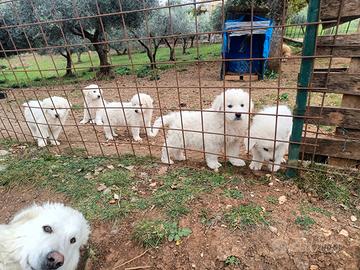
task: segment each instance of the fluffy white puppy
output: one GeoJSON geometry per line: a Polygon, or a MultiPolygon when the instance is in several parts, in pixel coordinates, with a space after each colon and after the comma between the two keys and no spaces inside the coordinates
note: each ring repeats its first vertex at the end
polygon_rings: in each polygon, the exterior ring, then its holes
{"type": "Polygon", "coordinates": [[[240,137],[233,136],[245,136],[248,124],[248,113],[252,111],[253,106],[248,94],[240,89],[229,89],[216,97],[210,109],[206,110],[201,113],[200,111],[190,111],[174,112],[158,118],[155,122],[153,128],[153,137],[157,134],[163,123],[169,128],[162,151],[162,155],[161,159],[163,163],[173,164],[172,157],[176,160],[184,160],[185,158],[182,148],[198,150],[205,150],[205,154],[207,166],[216,171],[221,165],[218,161],[218,157],[224,150],[224,130],[226,137],[226,153],[229,157],[229,161],[235,166],[244,166],[245,162],[240,157],[240,148],[243,141],[240,137]],[[182,129],[187,130],[182,133],[182,129]]]}
{"type": "Polygon", "coordinates": [[[145,129],[148,135],[151,136],[151,120],[153,112],[153,102],[152,98],[148,95],[143,93],[139,93],[134,95],[129,102],[115,102],[107,103],[105,109],[101,113],[104,124],[104,128],[105,136],[107,140],[112,140],[119,135],[115,132],[116,126],[129,126],[134,140],[137,141],[141,141],[140,132],[141,127],[145,127],[145,129]]]}
{"type": "Polygon", "coordinates": [[[7,270],[48,270],[52,269],[67,270],[76,270],[80,255],[79,248],[87,243],[90,231],[88,223],[80,212],[71,208],[58,203],[48,203],[41,205],[34,205],[17,213],[9,224],[0,225],[0,269],[7,270]]]}
{"type": "MultiPolygon", "coordinates": [[[[250,169],[255,170],[261,170],[264,161],[269,161],[274,163],[274,171],[279,170],[281,162],[283,161],[284,156],[287,152],[288,147],[288,143],[282,141],[289,141],[290,136],[292,129],[292,114],[290,110],[287,106],[282,105],[278,107],[277,115],[286,115],[284,116],[278,116],[277,120],[276,137],[275,139],[276,107],[267,107],[260,111],[259,114],[254,117],[249,132],[250,137],[249,142],[249,151],[251,151],[253,160],[250,164],[250,169]],[[276,144],[274,149],[274,140],[276,140],[276,144]],[[274,156],[274,151],[275,153],[275,159],[274,156]]],[[[248,147],[248,140],[247,137],[244,141],[246,148],[248,147]]],[[[268,164],[269,170],[272,170],[272,164],[268,164]]]]}
{"type": "Polygon", "coordinates": [[[84,114],[83,118],[80,122],[81,124],[85,124],[89,122],[91,123],[95,123],[97,125],[101,125],[103,124],[101,116],[101,111],[104,107],[105,101],[103,98],[103,90],[99,88],[99,86],[95,84],[91,84],[82,90],[84,98],[84,114]]]}
{"type": "Polygon", "coordinates": [[[47,140],[49,137],[51,145],[60,145],[60,142],[57,141],[58,138],[63,126],[67,120],[71,105],[65,98],[55,96],[53,97],[47,98],[41,101],[35,100],[27,102],[23,104],[24,108],[24,113],[25,119],[29,127],[34,138],[37,142],[39,147],[43,147],[47,145],[47,140]]]}

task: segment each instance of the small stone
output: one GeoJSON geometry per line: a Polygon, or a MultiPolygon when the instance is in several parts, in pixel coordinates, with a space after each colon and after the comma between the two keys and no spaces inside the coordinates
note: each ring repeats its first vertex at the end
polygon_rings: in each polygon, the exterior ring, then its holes
{"type": "Polygon", "coordinates": [[[350,217],[350,218],[352,222],[356,222],[357,221],[357,217],[353,215],[350,217]]]}
{"type": "Polygon", "coordinates": [[[252,197],[256,196],[252,193],[250,193],[250,196],[252,197]]]}
{"type": "Polygon", "coordinates": [[[331,230],[323,228],[319,229],[323,232],[324,236],[328,237],[329,236],[332,234],[331,230]]]}
{"type": "Polygon", "coordinates": [[[339,233],[339,235],[344,235],[342,236],[348,237],[349,235],[348,231],[347,231],[344,229],[342,229],[339,233]]]}
{"type": "Polygon", "coordinates": [[[10,153],[6,150],[0,150],[0,156],[4,156],[10,153]]]}
{"type": "Polygon", "coordinates": [[[196,265],[194,264],[191,265],[192,268],[196,268],[196,265]]]}
{"type": "Polygon", "coordinates": [[[281,190],[277,188],[274,190],[278,192],[281,190]]]}
{"type": "Polygon", "coordinates": [[[271,174],[267,174],[265,175],[267,178],[271,178],[271,174]]]}
{"type": "Polygon", "coordinates": [[[204,256],[204,253],[202,251],[200,254],[201,258],[205,257],[204,256]]]}
{"type": "Polygon", "coordinates": [[[97,187],[97,191],[101,192],[102,191],[103,191],[108,187],[104,184],[102,183],[97,187]]]}
{"type": "Polygon", "coordinates": [[[117,202],[115,201],[117,200],[113,199],[109,201],[109,204],[115,204],[117,202]]]}
{"type": "Polygon", "coordinates": [[[233,207],[234,206],[230,205],[226,205],[226,207],[224,208],[229,209],[233,207]]]}
{"type": "Polygon", "coordinates": [[[91,173],[87,173],[84,177],[85,179],[89,180],[93,178],[93,175],[91,173]]]}
{"type": "Polygon", "coordinates": [[[320,268],[316,265],[311,265],[309,268],[309,270],[317,270],[320,268]]]}
{"type": "Polygon", "coordinates": [[[274,183],[273,182],[269,182],[268,186],[271,186],[269,187],[273,186],[274,183]]]}
{"type": "Polygon", "coordinates": [[[265,207],[261,207],[262,211],[265,212],[266,211],[265,207]]]}
{"type": "Polygon", "coordinates": [[[118,194],[114,193],[113,198],[114,196],[114,199],[118,201],[119,199],[120,201],[120,196],[118,194]]]}
{"type": "Polygon", "coordinates": [[[269,225],[269,230],[275,234],[278,234],[278,231],[276,227],[270,226],[269,225]]]}
{"type": "Polygon", "coordinates": [[[286,196],[284,195],[283,195],[279,197],[278,200],[278,201],[280,205],[284,204],[287,200],[286,196]]]}
{"type": "Polygon", "coordinates": [[[115,169],[114,168],[114,166],[112,165],[107,165],[107,168],[111,170],[115,169]]]}
{"type": "Polygon", "coordinates": [[[155,182],[153,182],[149,184],[150,187],[154,187],[158,184],[155,182]]]}
{"type": "Polygon", "coordinates": [[[335,222],[337,222],[337,219],[333,216],[330,217],[331,219],[332,220],[335,222]]]}

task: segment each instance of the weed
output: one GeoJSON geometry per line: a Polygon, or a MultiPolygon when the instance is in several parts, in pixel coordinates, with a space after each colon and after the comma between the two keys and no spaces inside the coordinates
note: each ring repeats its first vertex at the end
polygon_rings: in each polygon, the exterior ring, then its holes
{"type": "Polygon", "coordinates": [[[77,110],[79,110],[83,108],[81,105],[77,104],[72,104],[72,109],[77,110]]]}
{"type": "Polygon", "coordinates": [[[37,77],[32,80],[36,82],[43,80],[41,79],[43,78],[38,77],[37,77]]]}
{"type": "Polygon", "coordinates": [[[282,93],[279,98],[280,101],[288,101],[289,99],[289,94],[287,93],[282,93]]]}
{"type": "Polygon", "coordinates": [[[174,241],[178,244],[181,238],[189,236],[193,232],[188,228],[183,228],[179,227],[177,223],[160,220],[144,220],[137,223],[134,228],[132,235],[133,239],[140,244],[145,247],[158,247],[166,238],[169,242],[174,241]]]}
{"type": "Polygon", "coordinates": [[[0,84],[4,84],[8,81],[6,79],[0,79],[0,84]]]}
{"type": "Polygon", "coordinates": [[[151,70],[150,69],[148,66],[141,66],[140,68],[136,70],[136,74],[138,78],[143,78],[147,77],[150,73],[151,70]]]}
{"type": "Polygon", "coordinates": [[[237,207],[232,208],[229,212],[225,213],[225,220],[229,225],[230,227],[238,229],[244,227],[254,226],[260,224],[269,224],[269,223],[266,219],[267,213],[263,211],[263,209],[259,206],[255,204],[250,204],[248,205],[241,205],[237,207]]]}
{"type": "Polygon", "coordinates": [[[278,204],[278,198],[277,198],[274,196],[270,195],[266,197],[266,201],[272,204],[278,205],[276,204],[278,204]]]}
{"type": "Polygon", "coordinates": [[[323,215],[327,217],[331,217],[332,213],[329,211],[325,209],[318,207],[311,205],[313,204],[303,203],[300,207],[300,211],[302,214],[306,214],[312,212],[318,213],[323,215]]]}
{"type": "Polygon", "coordinates": [[[295,224],[297,224],[302,230],[306,230],[310,229],[313,224],[315,224],[315,220],[310,217],[307,215],[300,215],[302,216],[297,216],[295,220],[295,224]]]}
{"type": "Polygon", "coordinates": [[[236,189],[228,189],[224,191],[224,195],[227,197],[235,199],[243,199],[244,197],[243,193],[240,191],[236,189]]]}
{"type": "Polygon", "coordinates": [[[240,260],[235,256],[233,255],[229,256],[228,256],[225,261],[225,265],[232,266],[236,266],[240,264],[240,260]]]}
{"type": "Polygon", "coordinates": [[[274,71],[268,69],[266,70],[264,75],[265,79],[269,80],[273,80],[278,78],[278,73],[274,71]]]}
{"type": "Polygon", "coordinates": [[[115,74],[116,73],[122,76],[125,75],[129,75],[131,74],[131,70],[126,66],[123,66],[118,68],[115,70],[115,74]]]}
{"type": "Polygon", "coordinates": [[[156,80],[160,80],[160,76],[157,71],[154,70],[150,72],[150,76],[149,80],[151,81],[156,80]]]}

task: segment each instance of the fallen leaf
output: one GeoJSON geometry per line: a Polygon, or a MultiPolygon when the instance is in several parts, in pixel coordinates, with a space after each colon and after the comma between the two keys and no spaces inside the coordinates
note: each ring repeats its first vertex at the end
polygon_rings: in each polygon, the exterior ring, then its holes
{"type": "Polygon", "coordinates": [[[109,204],[115,204],[117,202],[115,201],[117,200],[113,199],[109,201],[109,204]]]}
{"type": "Polygon", "coordinates": [[[108,187],[104,184],[103,183],[99,184],[99,186],[97,187],[97,191],[101,192],[102,191],[103,191],[108,187]]]}

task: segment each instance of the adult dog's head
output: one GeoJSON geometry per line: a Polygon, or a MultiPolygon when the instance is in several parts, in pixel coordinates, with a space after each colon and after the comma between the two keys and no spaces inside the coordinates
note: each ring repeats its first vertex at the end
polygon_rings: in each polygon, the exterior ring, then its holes
{"type": "Polygon", "coordinates": [[[45,114],[47,119],[51,122],[63,122],[66,120],[71,104],[64,98],[55,96],[48,98],[44,99],[41,103],[42,108],[45,114]]]}
{"type": "Polygon", "coordinates": [[[83,89],[84,98],[89,101],[92,101],[101,100],[101,98],[103,94],[103,90],[99,88],[99,86],[95,84],[91,84],[83,89]]]}
{"type": "MultiPolygon", "coordinates": [[[[141,109],[139,108],[153,108],[153,100],[149,95],[142,93],[138,93],[140,94],[135,94],[131,99],[131,104],[135,111],[135,113],[141,113],[141,109]]],[[[144,113],[147,111],[145,110],[142,112],[144,113]]]]}
{"type": "Polygon", "coordinates": [[[247,121],[250,113],[253,109],[253,103],[250,99],[249,95],[241,89],[229,89],[217,96],[212,104],[211,109],[216,111],[225,112],[226,120],[231,121],[247,121]]]}
{"type": "Polygon", "coordinates": [[[51,269],[70,270],[75,270],[79,260],[79,248],[87,243],[90,231],[88,223],[80,212],[71,208],[58,203],[48,203],[40,206],[36,205],[19,212],[7,226],[12,234],[8,243],[12,256],[21,265],[22,269],[29,270],[47,270],[51,269]]]}

